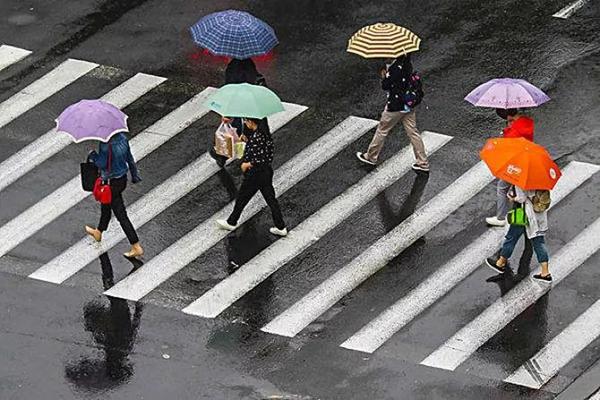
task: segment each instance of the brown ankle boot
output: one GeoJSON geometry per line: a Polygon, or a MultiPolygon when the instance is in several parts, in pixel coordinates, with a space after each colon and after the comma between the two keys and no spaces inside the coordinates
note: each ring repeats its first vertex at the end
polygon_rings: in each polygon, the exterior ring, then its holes
{"type": "Polygon", "coordinates": [[[97,229],[86,225],[85,228],[86,233],[91,236],[93,237],[96,242],[100,242],[102,239],[102,232],[97,229]]]}
{"type": "Polygon", "coordinates": [[[144,251],[142,247],[139,242],[134,244],[133,244],[129,252],[123,254],[127,258],[137,258],[143,255],[144,251]]]}

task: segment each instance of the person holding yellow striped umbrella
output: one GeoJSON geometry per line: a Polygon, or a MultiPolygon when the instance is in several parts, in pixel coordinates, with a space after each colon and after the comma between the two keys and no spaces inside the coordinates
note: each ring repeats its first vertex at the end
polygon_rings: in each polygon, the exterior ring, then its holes
{"type": "Polygon", "coordinates": [[[377,129],[366,153],[361,152],[355,153],[359,160],[370,165],[376,165],[379,156],[388,134],[401,121],[405,131],[412,145],[416,160],[412,167],[416,171],[429,172],[429,165],[423,141],[417,128],[415,107],[420,103],[424,95],[420,75],[413,70],[410,53],[418,51],[421,41],[419,37],[406,28],[390,23],[379,23],[362,28],[349,39],[347,51],[361,56],[365,58],[383,58],[387,60],[386,65],[380,72],[382,89],[388,92],[388,98],[377,129]]]}

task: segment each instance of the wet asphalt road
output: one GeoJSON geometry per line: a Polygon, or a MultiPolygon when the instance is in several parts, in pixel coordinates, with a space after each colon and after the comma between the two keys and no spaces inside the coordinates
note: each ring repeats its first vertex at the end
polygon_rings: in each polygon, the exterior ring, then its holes
{"type": "MultiPolygon", "coordinates": [[[[347,37],[365,24],[389,20],[409,27],[423,38],[422,50],[412,60],[426,79],[426,98],[418,111],[419,127],[455,137],[431,158],[432,170],[429,179],[409,173],[213,320],[184,315],[180,310],[230,274],[231,262],[242,265],[276,240],[269,235],[270,213],[264,210],[137,303],[108,298],[100,293],[127,275],[134,267],[119,254],[128,247],[125,241],[59,286],[30,279],[26,276],[63,252],[81,238],[82,225],[97,219],[96,205],[88,197],[0,259],[0,333],[0,399],[110,398],[115,399],[249,399],[276,398],[313,399],[550,399],[573,383],[585,371],[599,365],[600,341],[596,340],[541,391],[501,383],[504,378],[531,357],[596,300],[599,259],[597,254],[489,341],[453,373],[419,365],[420,361],[517,283],[514,278],[494,279],[490,269],[479,269],[371,355],[342,349],[339,344],[412,289],[487,229],[481,221],[493,210],[494,187],[490,185],[296,336],[290,339],[260,332],[260,328],[361,253],[474,165],[483,140],[497,134],[502,125],[492,111],[470,107],[462,99],[469,89],[495,76],[523,77],[544,89],[553,100],[533,112],[537,125],[536,140],[547,147],[561,166],[573,160],[600,164],[600,3],[591,2],[565,21],[550,16],[568,3],[563,0],[506,1],[484,2],[463,0],[410,2],[254,1],[38,1],[3,0],[0,6],[0,42],[34,51],[27,59],[0,72],[0,102],[8,98],[70,57],[95,62],[101,66],[0,129],[0,162],[53,127],[53,120],[66,106],[84,97],[98,97],[140,71],[169,79],[125,109],[133,137],[207,86],[221,86],[225,63],[194,48],[186,28],[208,12],[230,8],[247,10],[272,24],[281,42],[272,56],[258,61],[258,68],[283,100],[310,108],[277,132],[275,169],[350,115],[377,119],[384,100],[376,74],[379,64],[344,53],[347,37]]],[[[230,184],[239,185],[240,175],[215,175],[139,229],[148,261],[230,202],[230,184]]],[[[289,227],[293,228],[370,172],[356,163],[354,152],[366,148],[373,131],[357,140],[279,198],[289,227]]],[[[145,181],[128,189],[124,197],[130,205],[207,150],[219,118],[208,114],[138,163],[145,181]]],[[[69,146],[0,192],[0,226],[5,224],[72,178],[90,145],[69,146]]],[[[600,176],[596,175],[555,208],[547,242],[551,255],[598,217],[600,176]]],[[[402,134],[389,139],[382,157],[387,158],[409,143],[402,134]]]]}

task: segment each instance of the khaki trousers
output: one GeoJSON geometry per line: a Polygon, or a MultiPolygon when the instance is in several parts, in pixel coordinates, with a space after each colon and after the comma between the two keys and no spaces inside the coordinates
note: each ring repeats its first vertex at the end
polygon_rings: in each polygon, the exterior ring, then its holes
{"type": "Polygon", "coordinates": [[[414,110],[408,113],[383,111],[381,118],[377,129],[366,154],[366,158],[371,161],[376,162],[382,149],[388,134],[399,122],[402,122],[405,131],[411,143],[416,160],[416,164],[422,167],[428,168],[429,166],[423,141],[416,125],[416,114],[414,110]]]}

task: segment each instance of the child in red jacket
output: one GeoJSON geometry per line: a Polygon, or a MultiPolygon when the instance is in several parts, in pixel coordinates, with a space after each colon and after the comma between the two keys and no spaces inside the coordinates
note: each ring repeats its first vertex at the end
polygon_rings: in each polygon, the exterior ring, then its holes
{"type": "MultiPolygon", "coordinates": [[[[496,109],[496,112],[499,116],[507,121],[507,126],[503,130],[503,138],[518,138],[522,137],[533,142],[534,136],[534,121],[529,117],[519,113],[518,109],[496,109]]],[[[491,226],[502,227],[506,225],[506,217],[511,205],[507,196],[511,185],[501,180],[497,180],[497,211],[495,216],[486,218],[486,223],[491,226]]]]}

